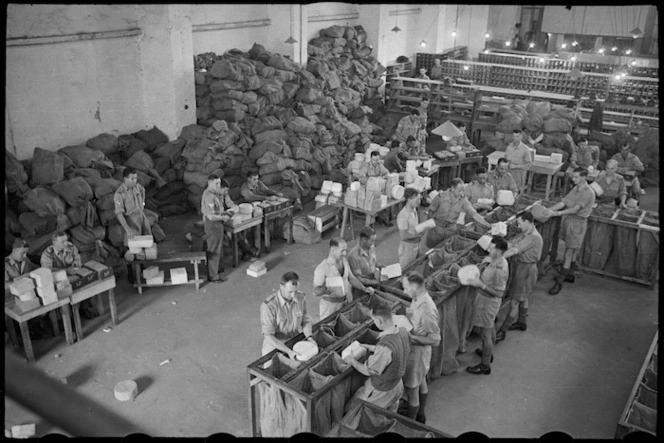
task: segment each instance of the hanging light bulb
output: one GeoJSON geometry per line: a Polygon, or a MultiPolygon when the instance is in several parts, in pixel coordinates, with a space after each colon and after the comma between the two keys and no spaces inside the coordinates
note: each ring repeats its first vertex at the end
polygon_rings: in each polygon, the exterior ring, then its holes
{"type": "Polygon", "coordinates": [[[486,49],[483,51],[485,54],[489,54],[490,52],[490,50],[488,49],[486,49]]]}
{"type": "Polygon", "coordinates": [[[636,66],[637,63],[636,60],[634,60],[631,62],[631,66],[636,66]]]}
{"type": "Polygon", "coordinates": [[[572,46],[578,46],[579,44],[577,40],[576,39],[572,42],[572,46]]]}
{"type": "Polygon", "coordinates": [[[642,36],[643,33],[638,26],[637,27],[633,29],[630,33],[634,39],[636,39],[642,36]]]}
{"type": "Polygon", "coordinates": [[[534,42],[530,42],[532,43],[529,43],[529,48],[533,48],[535,47],[535,43],[534,42]]]}
{"type": "Polygon", "coordinates": [[[298,42],[293,38],[294,30],[293,11],[293,7],[291,4],[290,11],[290,18],[291,32],[289,38],[284,42],[288,44],[293,44],[298,42]]]}
{"type": "Polygon", "coordinates": [[[454,29],[451,33],[452,38],[453,37],[456,37],[457,35],[456,29],[455,31],[454,29]]]}
{"type": "Polygon", "coordinates": [[[618,50],[619,49],[615,46],[611,48],[611,51],[614,52],[618,50]]]}
{"type": "Polygon", "coordinates": [[[620,80],[621,77],[620,74],[616,74],[614,77],[615,80],[620,80]]]}
{"type": "Polygon", "coordinates": [[[487,39],[490,38],[490,35],[487,31],[485,34],[485,38],[487,39]]]}
{"type": "Polygon", "coordinates": [[[469,71],[469,66],[467,65],[465,65],[464,64],[463,69],[467,71],[468,69],[469,71]]]}
{"type": "Polygon", "coordinates": [[[426,40],[422,40],[420,43],[420,46],[424,48],[425,46],[426,48],[427,44],[426,40]]]}
{"type": "Polygon", "coordinates": [[[573,69],[567,73],[567,76],[575,80],[576,80],[584,76],[584,74],[577,68],[575,68],[573,69]]]}
{"type": "Polygon", "coordinates": [[[546,60],[542,57],[541,57],[537,60],[541,63],[542,63],[546,60]]]}
{"type": "Polygon", "coordinates": [[[562,43],[561,48],[564,49],[567,47],[567,43],[562,43]]]}
{"type": "Polygon", "coordinates": [[[606,51],[605,50],[604,48],[600,48],[598,51],[598,53],[602,54],[606,51]]]}
{"type": "Polygon", "coordinates": [[[573,56],[569,59],[573,62],[575,62],[577,58],[576,56],[573,56]]]}
{"type": "Polygon", "coordinates": [[[622,78],[626,77],[628,75],[624,72],[620,74],[622,78]]]}
{"type": "Polygon", "coordinates": [[[511,44],[511,43],[509,40],[505,42],[505,46],[509,47],[511,44]]]}
{"type": "Polygon", "coordinates": [[[627,49],[625,53],[626,55],[630,55],[632,52],[632,50],[631,49],[627,49]]]}
{"type": "Polygon", "coordinates": [[[292,44],[297,43],[297,39],[296,41],[291,35],[285,42],[285,43],[292,44]]]}

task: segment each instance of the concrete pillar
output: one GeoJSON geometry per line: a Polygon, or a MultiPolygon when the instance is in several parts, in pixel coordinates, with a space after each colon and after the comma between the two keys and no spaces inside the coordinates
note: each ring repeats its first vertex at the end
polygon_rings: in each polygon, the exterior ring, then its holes
{"type": "Polygon", "coordinates": [[[137,5],[137,16],[142,33],[139,39],[140,70],[143,97],[145,129],[150,129],[154,124],[167,135],[171,140],[177,138],[182,127],[196,122],[196,111],[193,60],[192,28],[189,5],[137,5]]]}

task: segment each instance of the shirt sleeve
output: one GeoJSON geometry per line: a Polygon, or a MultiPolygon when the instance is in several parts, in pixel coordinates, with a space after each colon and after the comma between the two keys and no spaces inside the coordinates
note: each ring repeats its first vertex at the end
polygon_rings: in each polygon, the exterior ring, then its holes
{"type": "Polygon", "coordinates": [[[520,254],[532,247],[535,240],[535,236],[526,235],[524,236],[518,240],[514,246],[518,251],[519,255],[520,254]]]}
{"type": "Polygon", "coordinates": [[[116,191],[114,195],[114,204],[115,214],[124,214],[125,212],[125,208],[123,200],[123,194],[116,191]]]}
{"type": "Polygon", "coordinates": [[[312,324],[312,319],[309,313],[308,312],[307,306],[306,299],[307,298],[303,297],[301,302],[302,304],[302,321],[301,326],[303,327],[309,324],[312,324]]]}
{"type": "Polygon", "coordinates": [[[621,178],[619,181],[619,187],[618,191],[619,195],[627,195],[627,191],[624,178],[621,178]]]}
{"type": "Polygon", "coordinates": [[[407,231],[409,227],[408,223],[408,219],[405,213],[406,212],[400,212],[397,217],[397,224],[398,230],[403,231],[407,231]]]}
{"type": "Polygon", "coordinates": [[[260,307],[260,311],[261,331],[263,335],[275,334],[277,329],[276,318],[275,312],[272,311],[267,303],[263,302],[260,307]]]}
{"type": "Polygon", "coordinates": [[[477,211],[475,210],[470,202],[467,198],[465,198],[461,201],[463,201],[462,206],[465,212],[472,217],[476,215],[477,211]]]}
{"type": "Polygon", "coordinates": [[[314,287],[321,286],[325,286],[325,282],[326,278],[325,272],[323,268],[323,264],[321,262],[316,268],[314,272],[313,285],[314,287]]]}
{"type": "Polygon", "coordinates": [[[72,266],[80,267],[82,266],[82,262],[80,254],[76,246],[72,244],[72,253],[73,259],[72,266]]]}
{"type": "Polygon", "coordinates": [[[430,214],[435,214],[437,211],[440,205],[441,198],[439,193],[433,200],[430,205],[429,210],[430,214]]]}
{"type": "Polygon", "coordinates": [[[380,345],[376,345],[375,349],[372,355],[370,355],[366,362],[367,368],[370,374],[375,375],[379,375],[383,373],[387,367],[392,361],[392,354],[390,349],[385,346],[380,345]]]}
{"type": "Polygon", "coordinates": [[[348,261],[351,272],[357,277],[359,274],[361,277],[361,262],[358,254],[354,251],[348,255],[347,260],[348,261]]]}
{"type": "Polygon", "coordinates": [[[629,168],[634,170],[638,172],[643,172],[644,170],[644,166],[640,159],[635,155],[631,157],[629,163],[628,161],[629,168]]]}
{"type": "Polygon", "coordinates": [[[49,269],[53,269],[53,260],[48,247],[46,250],[44,250],[41,256],[40,263],[42,268],[43,267],[49,269]]]}
{"type": "Polygon", "coordinates": [[[569,160],[572,163],[576,163],[578,159],[578,153],[577,155],[578,149],[579,148],[573,147],[572,149],[572,153],[569,160]]]}
{"type": "Polygon", "coordinates": [[[226,194],[225,197],[225,202],[226,208],[227,210],[233,208],[237,206],[237,204],[232,200],[228,194],[226,194]]]}
{"type": "Polygon", "coordinates": [[[533,161],[531,153],[530,148],[526,147],[524,150],[523,158],[524,162],[525,165],[529,165],[533,163],[533,161]]]}
{"type": "Polygon", "coordinates": [[[426,312],[421,319],[421,325],[425,333],[424,335],[428,338],[435,340],[441,340],[441,333],[439,325],[437,316],[430,312],[426,312]]]}
{"type": "Polygon", "coordinates": [[[504,292],[506,288],[506,284],[509,276],[509,270],[507,265],[502,269],[496,269],[496,272],[494,273],[492,286],[496,291],[504,292]]]}
{"type": "Polygon", "coordinates": [[[258,201],[262,201],[263,199],[262,197],[258,195],[253,193],[246,185],[247,184],[243,184],[241,188],[241,194],[244,199],[248,202],[258,201]]]}
{"type": "Polygon", "coordinates": [[[511,174],[507,177],[509,177],[509,188],[514,194],[518,193],[518,189],[515,180],[511,174]]]}

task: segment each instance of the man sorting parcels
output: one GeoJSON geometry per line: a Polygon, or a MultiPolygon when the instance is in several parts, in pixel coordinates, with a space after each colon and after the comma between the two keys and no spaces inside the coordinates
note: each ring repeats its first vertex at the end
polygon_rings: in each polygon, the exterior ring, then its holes
{"type": "MultiPolygon", "coordinates": [[[[128,246],[128,240],[136,236],[145,235],[152,235],[150,224],[148,219],[144,212],[145,202],[145,190],[143,186],[138,183],[138,178],[137,171],[131,167],[126,167],[123,172],[123,182],[114,194],[115,215],[124,230],[124,246],[128,246]]],[[[136,277],[131,265],[127,263],[128,279],[130,283],[134,283],[136,277]]]]}
{"type": "Polygon", "coordinates": [[[351,354],[344,359],[359,372],[368,377],[363,386],[359,389],[346,407],[346,410],[350,410],[358,400],[364,400],[393,412],[397,412],[398,402],[404,391],[402,378],[405,373],[408,359],[411,349],[409,334],[406,330],[395,325],[390,307],[377,303],[371,307],[371,316],[377,328],[381,330],[376,345],[362,344],[371,353],[365,363],[361,363],[351,354]]]}
{"type": "Polygon", "coordinates": [[[297,353],[283,343],[302,332],[306,339],[312,340],[312,320],[307,310],[305,294],[299,291],[299,277],[297,273],[290,271],[282,275],[279,288],[266,299],[260,306],[260,312],[261,330],[264,337],[262,349],[262,355],[266,355],[276,348],[293,358],[297,357],[297,353]]]}
{"type": "Polygon", "coordinates": [[[437,346],[441,339],[441,333],[439,325],[438,309],[426,289],[422,275],[416,272],[412,272],[402,278],[402,282],[405,293],[412,301],[406,312],[406,316],[414,328],[410,331],[411,348],[404,377],[404,383],[408,399],[408,405],[407,416],[422,423],[426,423],[425,410],[428,394],[427,374],[429,371],[432,352],[432,346],[437,346]]]}
{"type": "Polygon", "coordinates": [[[228,195],[222,192],[221,178],[216,174],[212,174],[208,176],[208,184],[202,195],[201,204],[201,211],[203,215],[206,249],[206,258],[208,270],[208,281],[216,283],[226,282],[226,278],[220,276],[219,273],[225,270],[220,264],[223,246],[224,226],[224,221],[229,220],[232,214],[225,210],[231,207],[233,202],[228,195]]]}

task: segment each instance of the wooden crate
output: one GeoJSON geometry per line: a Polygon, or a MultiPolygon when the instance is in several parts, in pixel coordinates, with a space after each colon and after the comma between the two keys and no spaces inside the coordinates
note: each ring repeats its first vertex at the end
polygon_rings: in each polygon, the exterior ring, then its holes
{"type": "Polygon", "coordinates": [[[618,422],[615,435],[615,439],[623,439],[628,433],[638,431],[656,435],[656,429],[646,427],[643,420],[638,416],[646,413],[655,417],[651,424],[656,424],[657,404],[657,365],[658,331],[655,336],[638,375],[625,407],[618,422]]]}
{"type": "MultiPolygon", "coordinates": [[[[284,396],[291,395],[304,413],[305,420],[302,428],[295,432],[317,432],[316,419],[320,402],[333,390],[343,383],[352,378],[356,390],[364,381],[364,377],[351,367],[336,376],[323,388],[314,392],[293,385],[303,373],[327,358],[332,353],[339,353],[355,339],[366,340],[377,336],[378,332],[370,318],[359,323],[345,334],[326,346],[321,348],[319,354],[307,362],[303,362],[296,368],[285,370],[275,376],[272,369],[264,368],[265,363],[272,360],[280,351],[274,350],[250,364],[247,368],[249,387],[249,406],[252,436],[257,437],[263,436],[261,430],[260,392],[257,384],[264,382],[284,396]]],[[[364,295],[341,310],[321,320],[312,326],[314,336],[327,325],[338,320],[340,316],[351,314],[358,305],[367,306],[371,299],[369,295],[364,295]]],[[[391,307],[395,313],[400,312],[405,303],[388,294],[379,293],[379,297],[391,307]]],[[[296,343],[304,339],[303,333],[285,342],[290,349],[296,343]]]]}

